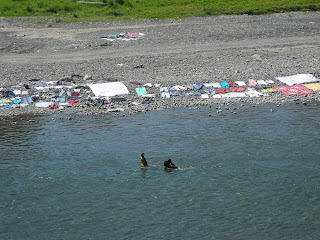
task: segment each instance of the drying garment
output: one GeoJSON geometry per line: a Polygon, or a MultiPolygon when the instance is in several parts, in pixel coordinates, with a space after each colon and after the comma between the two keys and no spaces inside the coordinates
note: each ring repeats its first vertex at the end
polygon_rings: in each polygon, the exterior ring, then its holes
{"type": "Polygon", "coordinates": [[[139,95],[137,96],[141,96],[147,94],[146,88],[144,87],[140,87],[142,88],[137,88],[135,89],[137,94],[139,95]]]}
{"type": "Polygon", "coordinates": [[[294,95],[304,95],[311,94],[315,93],[311,90],[301,85],[296,84],[296,85],[289,86],[285,86],[273,87],[276,89],[281,92],[287,96],[294,95]]]}
{"type": "Polygon", "coordinates": [[[221,84],[222,88],[224,88],[228,89],[229,87],[229,86],[228,82],[222,82],[221,84]]]}
{"type": "Polygon", "coordinates": [[[256,80],[252,79],[249,79],[249,83],[247,84],[251,87],[253,87],[257,86],[257,84],[256,80]]]}
{"type": "Polygon", "coordinates": [[[281,77],[277,77],[276,79],[282,82],[287,84],[288,85],[300,84],[304,83],[308,83],[320,81],[320,80],[315,77],[311,74],[296,74],[296,75],[281,77]]]}
{"type": "Polygon", "coordinates": [[[320,83],[313,83],[309,84],[303,84],[303,86],[314,91],[320,91],[320,83]]]}

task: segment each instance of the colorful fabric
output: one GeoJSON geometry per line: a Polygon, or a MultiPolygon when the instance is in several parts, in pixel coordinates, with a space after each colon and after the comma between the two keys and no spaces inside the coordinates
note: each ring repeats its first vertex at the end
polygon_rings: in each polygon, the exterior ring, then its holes
{"type": "Polygon", "coordinates": [[[245,88],[243,87],[239,88],[237,88],[229,89],[229,92],[241,92],[245,91],[245,88]]]}
{"type": "Polygon", "coordinates": [[[55,104],[50,104],[52,105],[47,106],[52,109],[56,109],[60,107],[59,106],[55,104]]]}
{"type": "Polygon", "coordinates": [[[228,82],[222,82],[221,84],[222,88],[227,88],[225,89],[229,88],[229,86],[228,82]]]}
{"type": "Polygon", "coordinates": [[[144,87],[140,87],[142,88],[137,88],[135,89],[137,94],[139,95],[137,96],[141,96],[147,94],[146,88],[144,87]]]}
{"type": "Polygon", "coordinates": [[[288,96],[293,95],[303,95],[315,93],[313,91],[301,85],[297,85],[299,84],[290,86],[285,86],[273,87],[284,94],[288,96]]]}
{"type": "Polygon", "coordinates": [[[279,91],[273,88],[268,88],[266,89],[262,89],[261,92],[266,93],[271,93],[279,91]]]}
{"type": "Polygon", "coordinates": [[[303,86],[314,91],[320,91],[320,83],[313,83],[309,84],[303,84],[303,86]]]}
{"type": "Polygon", "coordinates": [[[20,98],[16,98],[14,101],[14,104],[20,104],[21,103],[21,99],[20,98]]]}
{"type": "Polygon", "coordinates": [[[69,103],[73,105],[78,103],[80,101],[76,100],[72,100],[74,101],[69,101],[69,103]]]}
{"type": "Polygon", "coordinates": [[[201,84],[191,84],[190,87],[191,90],[198,90],[202,88],[204,86],[201,84]]]}
{"type": "Polygon", "coordinates": [[[253,87],[257,86],[257,84],[256,80],[252,79],[249,79],[249,84],[247,84],[251,87],[253,87]]]}
{"type": "Polygon", "coordinates": [[[237,87],[237,85],[233,82],[229,82],[228,85],[229,83],[229,87],[237,87]]]}
{"type": "Polygon", "coordinates": [[[225,90],[219,90],[215,91],[219,94],[223,94],[228,92],[225,90]]]}
{"type": "Polygon", "coordinates": [[[131,81],[133,82],[129,82],[135,85],[143,85],[141,83],[136,81],[131,81]]]}

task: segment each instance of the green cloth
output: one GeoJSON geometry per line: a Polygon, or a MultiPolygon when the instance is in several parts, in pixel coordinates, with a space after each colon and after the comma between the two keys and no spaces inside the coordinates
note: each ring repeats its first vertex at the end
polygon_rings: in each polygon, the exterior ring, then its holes
{"type": "Polygon", "coordinates": [[[137,94],[139,95],[137,96],[141,96],[147,94],[146,88],[144,87],[140,87],[142,88],[137,88],[135,89],[137,94]]]}
{"type": "Polygon", "coordinates": [[[262,89],[261,92],[266,93],[270,93],[277,92],[277,90],[273,88],[269,88],[265,89],[262,89]]]}

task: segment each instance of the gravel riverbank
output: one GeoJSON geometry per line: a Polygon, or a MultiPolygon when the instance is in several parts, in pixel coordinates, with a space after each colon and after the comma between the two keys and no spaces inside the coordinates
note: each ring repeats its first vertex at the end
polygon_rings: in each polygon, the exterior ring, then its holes
{"type": "Polygon", "coordinates": [[[275,79],[277,77],[309,73],[320,80],[320,13],[290,13],[256,16],[224,16],[156,21],[147,20],[138,22],[58,23],[40,19],[12,19],[0,18],[0,69],[1,73],[0,88],[5,89],[22,88],[23,84],[29,85],[31,94],[35,82],[31,79],[50,81],[77,86],[92,83],[102,83],[112,81],[124,82],[131,94],[125,96],[123,101],[116,100],[111,104],[98,105],[88,101],[89,89],[82,89],[82,94],[78,105],[61,109],[37,108],[32,104],[23,108],[0,108],[0,116],[7,116],[28,113],[53,113],[57,111],[64,111],[72,113],[97,114],[105,113],[114,114],[116,109],[123,109],[127,114],[171,107],[204,105],[227,104],[246,102],[254,104],[272,103],[279,104],[292,101],[298,101],[305,104],[320,100],[319,91],[308,95],[287,96],[278,92],[259,97],[247,98],[212,98],[205,99],[195,95],[187,97],[173,96],[167,99],[162,99],[159,87],[186,86],[215,82],[230,82],[243,81],[247,83],[249,79],[275,81],[269,87],[286,85],[275,79]],[[145,35],[137,40],[127,41],[119,40],[109,41],[100,37],[127,32],[141,33],[145,35]],[[138,97],[134,89],[139,87],[131,82],[144,84],[151,83],[153,88],[146,88],[148,94],[155,94],[155,98],[149,99],[138,97]],[[34,24],[37,20],[44,23],[34,24]]]}

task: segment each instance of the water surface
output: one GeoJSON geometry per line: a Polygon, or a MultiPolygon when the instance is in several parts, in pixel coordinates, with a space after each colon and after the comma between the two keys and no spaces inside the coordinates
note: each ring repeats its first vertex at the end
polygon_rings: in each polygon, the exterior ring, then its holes
{"type": "Polygon", "coordinates": [[[294,104],[283,105],[279,108],[274,105],[244,106],[235,105],[218,114],[215,106],[189,110],[185,108],[163,110],[128,116],[72,116],[74,120],[67,120],[68,115],[42,116],[36,117],[33,123],[26,117],[1,122],[0,201],[0,239],[7,239],[291,239],[320,239],[320,150],[320,112],[318,103],[305,106],[294,104]],[[164,171],[162,164],[169,157],[181,169],[169,173],[164,171]],[[139,155],[144,152],[150,166],[146,171],[141,170],[139,155]]]}

